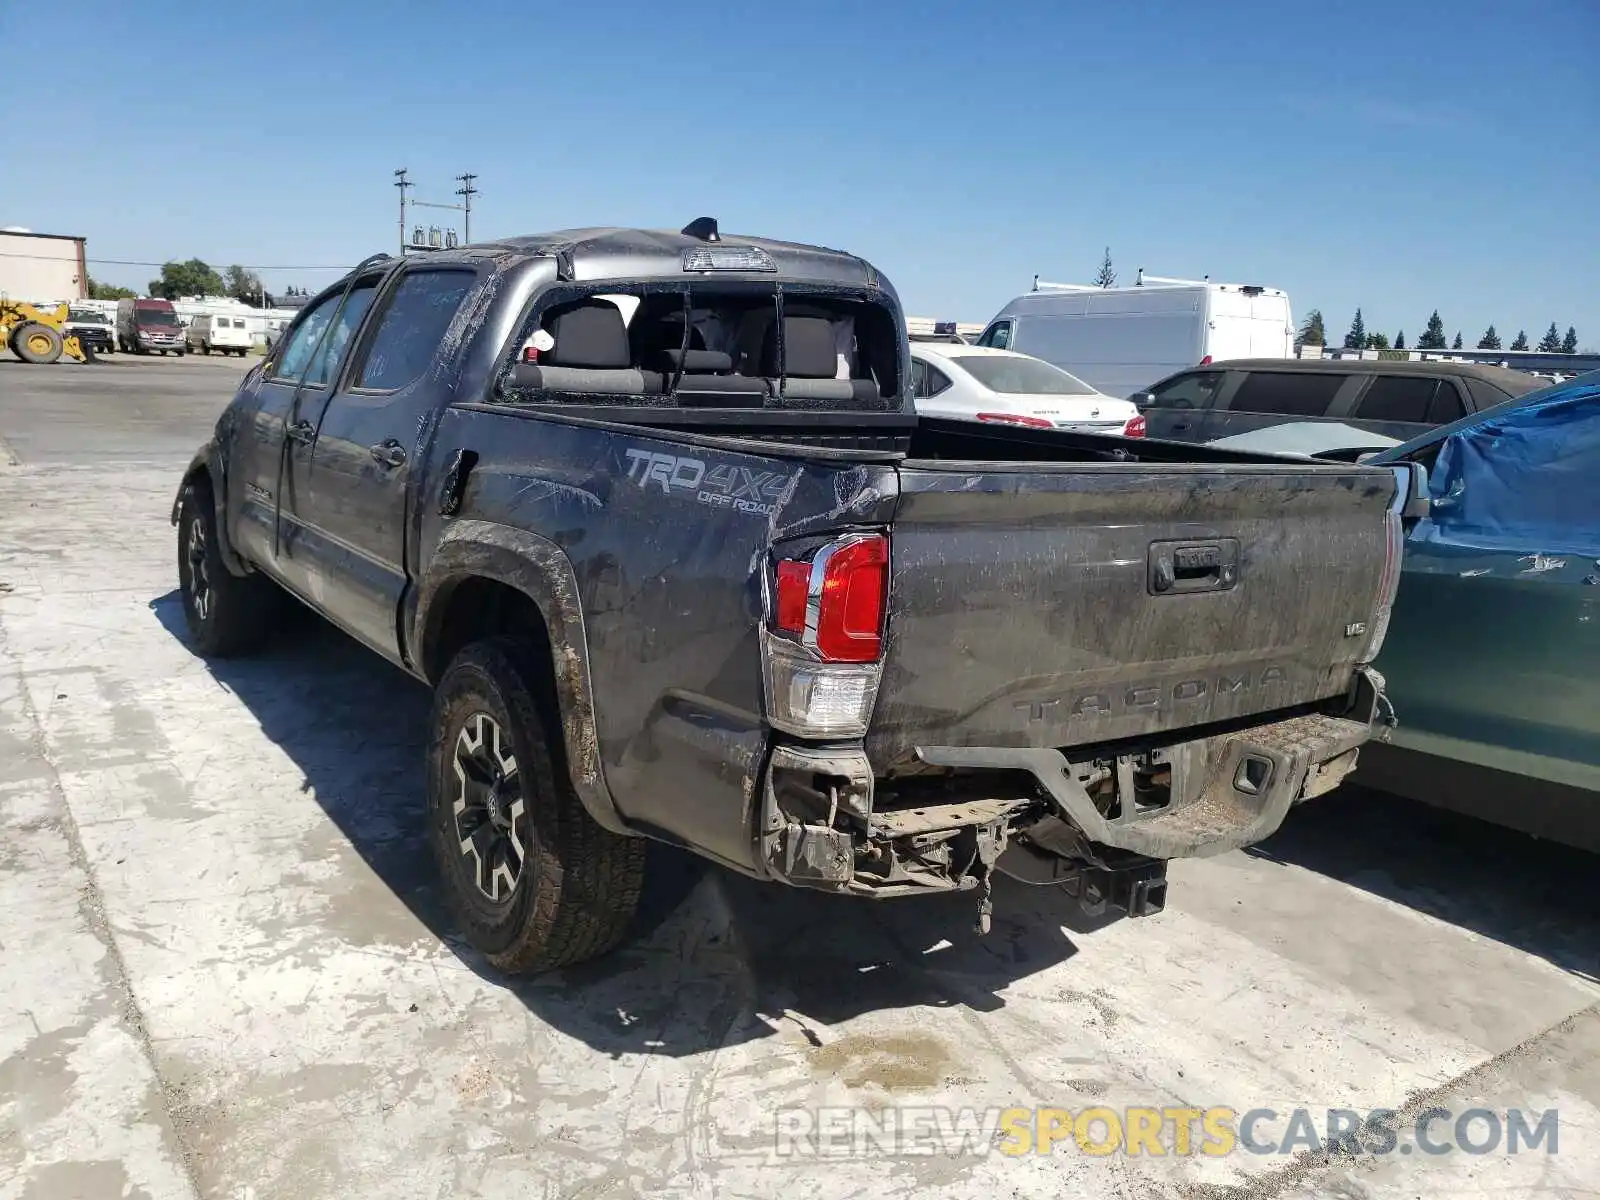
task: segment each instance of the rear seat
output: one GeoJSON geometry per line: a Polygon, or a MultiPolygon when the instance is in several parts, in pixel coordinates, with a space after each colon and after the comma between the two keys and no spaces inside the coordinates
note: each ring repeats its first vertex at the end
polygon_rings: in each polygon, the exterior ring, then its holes
{"type": "Polygon", "coordinates": [[[674,394],[682,406],[728,406],[732,407],[761,406],[770,392],[766,379],[732,374],[732,359],[727,353],[699,349],[659,351],[658,357],[667,379],[678,378],[674,394]],[[683,374],[678,377],[680,364],[683,374]]]}
{"type": "Polygon", "coordinates": [[[763,344],[763,374],[781,376],[781,396],[798,399],[850,401],[869,406],[880,401],[879,389],[872,380],[837,379],[837,352],[832,324],[826,318],[807,316],[786,316],[783,321],[783,364],[778,363],[776,325],[768,329],[763,344]]]}
{"type": "Polygon", "coordinates": [[[517,363],[510,373],[510,383],[519,388],[596,394],[649,395],[662,393],[663,382],[661,373],[632,367],[627,329],[620,310],[608,300],[589,300],[561,311],[546,319],[554,342],[553,349],[543,352],[538,363],[517,363]]]}

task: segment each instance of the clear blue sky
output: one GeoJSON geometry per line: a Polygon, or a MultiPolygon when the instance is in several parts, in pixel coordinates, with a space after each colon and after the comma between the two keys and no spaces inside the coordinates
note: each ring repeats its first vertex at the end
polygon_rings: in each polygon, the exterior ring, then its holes
{"type": "MultiPolygon", "coordinates": [[[[1033,276],[1087,281],[1108,244],[1124,282],[1137,269],[1285,286],[1299,315],[1318,306],[1337,337],[1361,304],[1369,328],[1416,337],[1433,307],[1472,344],[1491,320],[1505,337],[1574,323],[1585,346],[1600,345],[1600,6],[1593,0],[1317,5],[1171,2],[812,0],[808,3],[379,3],[375,0],[283,0],[266,5],[94,5],[43,23],[44,45],[13,19],[0,49],[0,111],[48,120],[43,136],[22,138],[14,122],[0,154],[0,223],[88,236],[90,258],[316,266],[348,263],[396,241],[395,167],[409,167],[418,198],[448,200],[454,173],[479,174],[474,232],[482,238],[593,223],[675,226],[709,212],[727,229],[841,246],[874,260],[895,282],[912,314],[983,321],[1033,276]]],[[[153,269],[98,265],[96,277],[142,288],[153,269]]],[[[331,272],[266,272],[269,285],[322,286],[331,272]]]]}

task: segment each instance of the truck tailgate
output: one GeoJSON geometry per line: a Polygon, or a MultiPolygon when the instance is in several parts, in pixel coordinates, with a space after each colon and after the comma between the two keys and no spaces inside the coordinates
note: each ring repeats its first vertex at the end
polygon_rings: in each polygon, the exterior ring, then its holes
{"type": "Polygon", "coordinates": [[[901,469],[901,498],[892,526],[890,598],[884,673],[867,749],[879,769],[907,763],[918,746],[1070,747],[1096,745],[1311,703],[1343,692],[1367,653],[1390,548],[1388,514],[1398,489],[1387,469],[1337,465],[971,464],[909,461],[901,469]]]}

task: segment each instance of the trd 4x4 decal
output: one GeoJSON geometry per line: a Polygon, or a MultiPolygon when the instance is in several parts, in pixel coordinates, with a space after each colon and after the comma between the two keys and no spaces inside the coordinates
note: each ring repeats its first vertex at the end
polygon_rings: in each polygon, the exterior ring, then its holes
{"type": "Polygon", "coordinates": [[[789,483],[789,476],[781,472],[763,471],[725,464],[709,466],[701,459],[633,448],[625,449],[628,479],[647,490],[659,487],[666,496],[691,494],[697,502],[742,513],[771,516],[789,483]]]}

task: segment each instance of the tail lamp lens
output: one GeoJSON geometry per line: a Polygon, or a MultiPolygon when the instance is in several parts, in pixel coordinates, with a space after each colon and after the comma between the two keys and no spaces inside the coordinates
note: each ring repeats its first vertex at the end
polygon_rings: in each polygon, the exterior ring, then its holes
{"type": "Polygon", "coordinates": [[[873,662],[879,658],[882,647],[882,632],[886,605],[888,546],[886,537],[872,536],[851,543],[829,554],[823,567],[816,648],[826,662],[873,662]]]}
{"type": "Polygon", "coordinates": [[[1145,415],[1141,414],[1128,419],[1122,432],[1123,436],[1133,438],[1142,438],[1147,436],[1147,424],[1145,415]]]}
{"type": "Polygon", "coordinates": [[[1396,466],[1394,470],[1397,485],[1396,498],[1385,515],[1386,555],[1378,589],[1374,614],[1367,643],[1363,651],[1361,661],[1370,662],[1377,658],[1386,637],[1401,580],[1405,543],[1405,531],[1402,513],[1411,482],[1408,466],[1396,466]]]}
{"type": "Polygon", "coordinates": [[[826,546],[811,561],[783,560],[777,565],[774,627],[777,631],[795,635],[825,663],[874,663],[881,655],[888,577],[888,539],[881,535],[864,535],[826,546]]]}
{"type": "Polygon", "coordinates": [[[855,737],[866,733],[878,690],[887,606],[889,539],[880,533],[847,536],[820,548],[809,560],[787,559],[777,562],[775,595],[769,630],[763,630],[764,672],[768,719],[774,727],[803,737],[855,737]]]}
{"type": "Polygon", "coordinates": [[[786,633],[803,634],[805,629],[811,567],[808,562],[785,560],[779,562],[777,569],[777,601],[775,617],[775,628],[786,633]]]}
{"type": "Polygon", "coordinates": [[[1021,414],[985,412],[976,414],[976,419],[981,422],[1007,424],[1035,428],[1054,428],[1053,423],[1048,419],[1021,414]]]}

